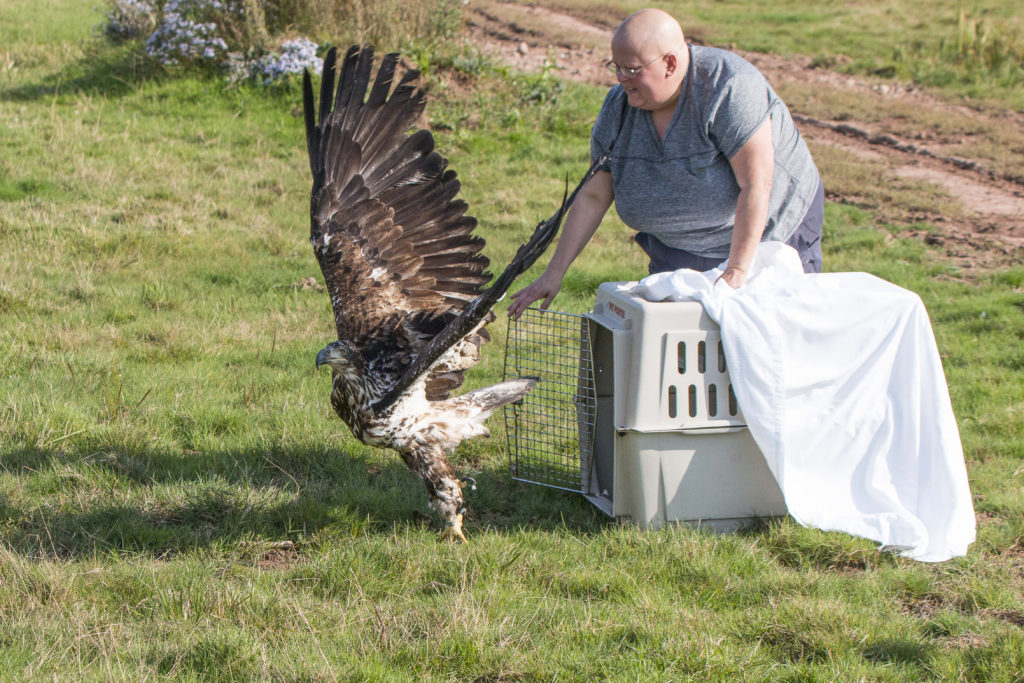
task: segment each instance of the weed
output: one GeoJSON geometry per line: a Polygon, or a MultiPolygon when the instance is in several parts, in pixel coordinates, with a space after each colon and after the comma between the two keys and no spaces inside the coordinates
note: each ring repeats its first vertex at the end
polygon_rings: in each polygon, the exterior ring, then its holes
{"type": "Polygon", "coordinates": [[[955,39],[943,38],[940,42],[939,54],[943,59],[970,67],[978,67],[997,75],[1006,67],[1013,69],[1024,69],[1024,29],[1017,18],[1011,21],[1001,20],[994,20],[988,17],[972,17],[965,8],[961,8],[958,14],[955,39]]]}
{"type": "Polygon", "coordinates": [[[907,76],[924,85],[967,88],[969,92],[977,92],[986,87],[1019,88],[1024,82],[1024,26],[1018,17],[1005,18],[973,15],[961,7],[957,13],[955,25],[951,33],[936,40],[930,37],[896,45],[892,63],[887,67],[891,72],[888,77],[907,76]]]}

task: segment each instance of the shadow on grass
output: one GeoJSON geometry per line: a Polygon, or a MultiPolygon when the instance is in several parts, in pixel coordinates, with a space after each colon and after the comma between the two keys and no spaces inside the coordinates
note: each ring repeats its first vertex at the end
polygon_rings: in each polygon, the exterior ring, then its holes
{"type": "Polygon", "coordinates": [[[94,44],[86,47],[84,56],[65,70],[51,73],[34,82],[0,89],[0,98],[13,102],[29,102],[54,97],[62,93],[79,92],[90,95],[102,95],[108,97],[120,97],[133,93],[143,83],[165,75],[161,67],[142,53],[141,48],[130,46],[111,46],[100,44],[94,44]]]}
{"type": "Polygon", "coordinates": [[[904,638],[885,638],[869,644],[864,648],[864,657],[872,661],[889,664],[926,664],[931,657],[932,645],[904,638]]]}
{"type": "MultiPolygon", "coordinates": [[[[7,473],[9,482],[6,495],[0,495],[0,528],[11,551],[33,557],[85,558],[112,552],[169,557],[199,549],[231,546],[254,541],[307,543],[330,537],[350,537],[371,533],[390,533],[393,529],[410,524],[440,531],[441,521],[428,507],[424,484],[393,455],[377,456],[350,450],[303,449],[247,450],[201,453],[195,451],[130,453],[108,450],[76,453],[31,449],[7,451],[0,460],[0,474],[7,473]]],[[[524,528],[545,530],[568,529],[584,533],[599,531],[608,521],[581,497],[512,481],[502,461],[494,465],[474,474],[478,489],[466,493],[468,535],[486,529],[508,534],[524,528]]]]}

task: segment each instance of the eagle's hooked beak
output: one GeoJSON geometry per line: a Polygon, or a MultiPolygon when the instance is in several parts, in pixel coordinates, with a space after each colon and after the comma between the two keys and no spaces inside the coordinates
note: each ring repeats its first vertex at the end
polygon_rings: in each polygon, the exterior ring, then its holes
{"type": "Polygon", "coordinates": [[[354,374],[359,375],[365,371],[364,362],[355,349],[348,343],[344,341],[335,341],[328,344],[317,353],[316,360],[316,368],[326,364],[331,366],[334,371],[346,374],[354,374]]]}
{"type": "Polygon", "coordinates": [[[325,364],[329,364],[334,357],[334,355],[330,346],[328,346],[319,351],[316,357],[316,369],[325,364]]]}

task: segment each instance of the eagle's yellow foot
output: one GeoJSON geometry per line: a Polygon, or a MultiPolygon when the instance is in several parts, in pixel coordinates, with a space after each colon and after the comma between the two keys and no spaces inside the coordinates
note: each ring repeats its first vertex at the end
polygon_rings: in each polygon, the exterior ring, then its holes
{"type": "Polygon", "coordinates": [[[456,514],[452,520],[446,522],[446,526],[440,535],[440,540],[445,541],[445,540],[454,542],[459,541],[469,543],[462,530],[462,524],[463,514],[456,514]]]}

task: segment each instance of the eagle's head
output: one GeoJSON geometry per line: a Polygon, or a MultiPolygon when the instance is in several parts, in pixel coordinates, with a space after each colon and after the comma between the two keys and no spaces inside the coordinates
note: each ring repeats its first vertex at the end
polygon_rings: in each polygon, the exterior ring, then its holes
{"type": "Polygon", "coordinates": [[[316,360],[316,368],[326,364],[330,366],[335,374],[339,374],[349,379],[361,378],[365,373],[365,362],[361,355],[350,343],[343,341],[335,341],[330,343],[317,353],[316,360]]]}

